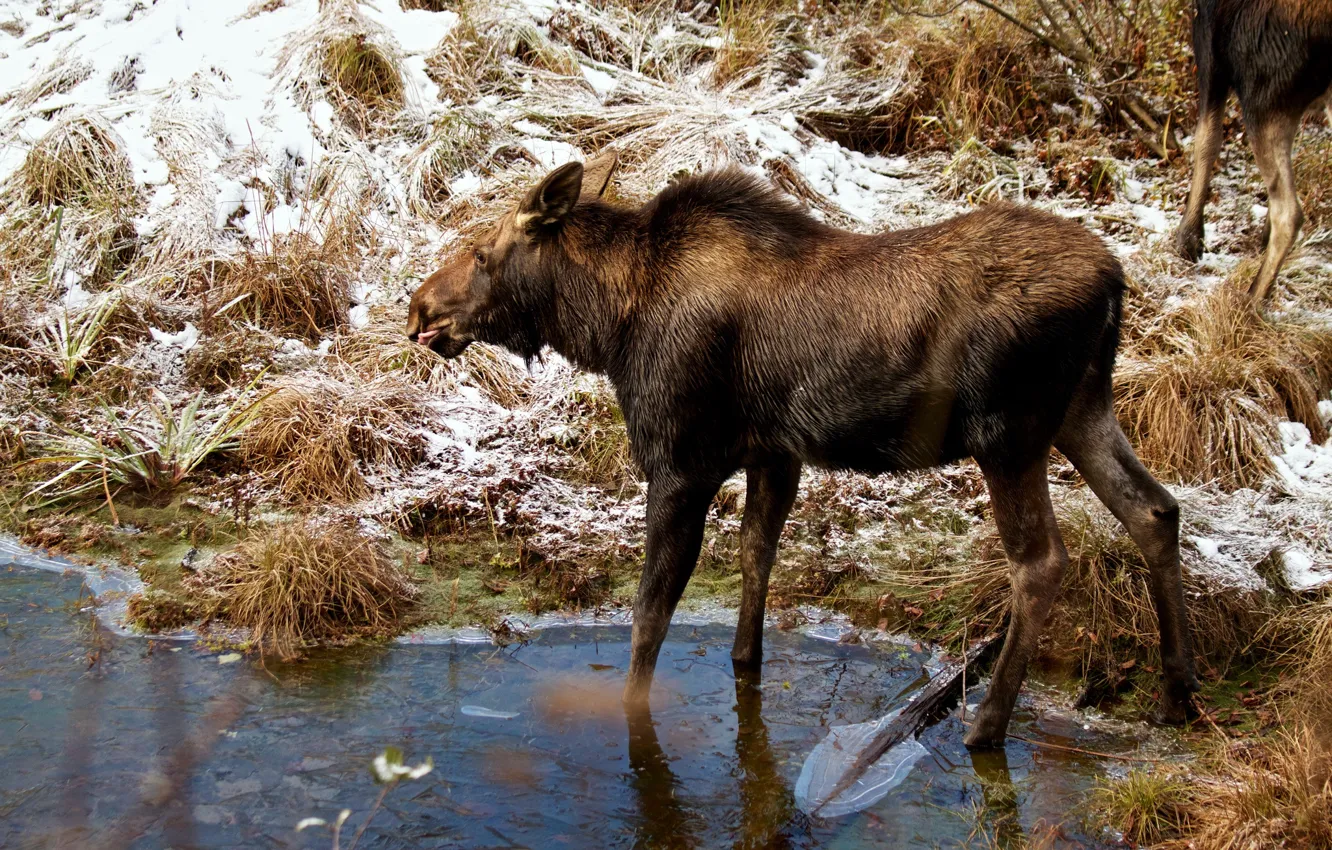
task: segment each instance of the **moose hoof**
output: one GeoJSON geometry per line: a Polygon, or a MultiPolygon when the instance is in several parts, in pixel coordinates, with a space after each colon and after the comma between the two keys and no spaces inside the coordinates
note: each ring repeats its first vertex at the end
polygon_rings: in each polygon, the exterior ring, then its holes
{"type": "Polygon", "coordinates": [[[969,749],[974,750],[995,749],[1003,746],[1006,736],[1007,721],[1001,722],[987,719],[986,713],[982,712],[964,736],[963,743],[969,749]]]}
{"type": "Polygon", "coordinates": [[[1197,262],[1203,253],[1203,243],[1201,233],[1193,232],[1188,232],[1181,230],[1176,235],[1176,250],[1182,258],[1190,262],[1197,262]]]}
{"type": "Polygon", "coordinates": [[[1161,705],[1155,713],[1153,719],[1157,725],[1168,726],[1185,726],[1197,713],[1187,704],[1168,702],[1161,705]]]}

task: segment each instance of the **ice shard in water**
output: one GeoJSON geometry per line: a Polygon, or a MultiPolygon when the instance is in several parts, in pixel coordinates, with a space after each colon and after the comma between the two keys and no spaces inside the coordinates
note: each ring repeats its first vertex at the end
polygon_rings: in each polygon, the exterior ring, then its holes
{"type": "Polygon", "coordinates": [[[875,721],[836,727],[811,752],[804,763],[795,788],[795,802],[802,811],[824,817],[836,817],[862,810],[879,801],[906,778],[913,766],[928,751],[912,736],[894,746],[850,784],[844,782],[862,754],[903,710],[899,709],[875,721]]]}

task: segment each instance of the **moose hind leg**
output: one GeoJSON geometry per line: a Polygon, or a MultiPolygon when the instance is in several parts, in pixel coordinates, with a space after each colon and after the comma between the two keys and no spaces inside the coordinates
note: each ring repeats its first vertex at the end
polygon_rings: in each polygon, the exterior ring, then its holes
{"type": "Polygon", "coordinates": [[[753,668],[762,663],[762,634],[769,577],[775,558],[781,532],[796,495],[800,474],[800,464],[793,460],[786,460],[766,466],[747,469],[747,493],[741,529],[741,544],[742,596],[732,655],[735,665],[753,668]]]}
{"type": "Polygon", "coordinates": [[[1160,629],[1165,692],[1159,720],[1177,725],[1186,721],[1193,692],[1198,688],[1184,598],[1179,552],[1179,510],[1176,500],[1139,461],[1107,403],[1096,404],[1089,415],[1071,416],[1055,443],[1084,477],[1092,491],[1124,525],[1143,554],[1150,572],[1151,591],[1160,629]]]}
{"type": "Polygon", "coordinates": [[[670,620],[695,566],[700,550],[707,509],[720,484],[666,480],[650,482],[648,493],[646,559],[634,603],[630,665],[623,698],[627,706],[646,707],[659,651],[670,624],[670,620]]]}
{"type": "Polygon", "coordinates": [[[968,747],[990,747],[1002,744],[1019,690],[1058,591],[1068,557],[1055,520],[1049,495],[1047,475],[1048,455],[1042,452],[1038,460],[1017,471],[980,463],[988,486],[997,526],[1011,567],[1012,609],[1007,636],[993,673],[991,683],[964,741],[968,747]]]}
{"type": "Polygon", "coordinates": [[[1303,215],[1296,186],[1291,156],[1293,143],[1300,123],[1301,113],[1273,114],[1257,124],[1252,139],[1252,145],[1259,168],[1269,193],[1269,208],[1266,245],[1260,267],[1251,285],[1249,294],[1254,301],[1260,303],[1267,298],[1280,268],[1293,246],[1303,222],[1303,215]]]}
{"type": "Polygon", "coordinates": [[[1212,174],[1223,140],[1222,126],[1224,97],[1218,103],[1215,99],[1201,110],[1194,138],[1192,181],[1182,221],[1175,235],[1176,250],[1185,259],[1196,262],[1203,252],[1204,212],[1210,190],[1212,174]]]}

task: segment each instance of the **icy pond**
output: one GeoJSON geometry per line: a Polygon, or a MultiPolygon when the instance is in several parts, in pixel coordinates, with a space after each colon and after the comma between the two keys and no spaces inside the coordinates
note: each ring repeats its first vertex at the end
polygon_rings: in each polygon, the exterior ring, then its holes
{"type": "MultiPolygon", "coordinates": [[[[436,770],[392,790],[359,844],[362,848],[481,847],[1018,847],[1037,835],[1051,846],[1102,846],[1082,825],[1080,800],[1096,778],[1125,764],[1011,740],[1003,753],[969,754],[961,744],[961,721],[954,715],[921,735],[928,752],[900,785],[867,811],[832,820],[809,819],[794,808],[793,789],[804,758],[832,726],[875,719],[923,683],[928,654],[895,643],[844,644],[771,629],[761,687],[736,680],[729,659],[730,627],[675,625],[663,651],[650,726],[630,730],[616,698],[628,657],[628,627],[554,627],[532,634],[526,644],[393,645],[323,651],[301,664],[259,664],[189,641],[154,640],[110,633],[91,615],[82,577],[7,564],[0,560],[0,847],[186,848],[329,847],[327,831],[294,831],[299,819],[353,809],[343,847],[379,793],[367,766],[388,744],[402,748],[410,764],[432,756],[436,770]]],[[[1023,738],[1099,751],[1133,752],[1144,732],[1033,705],[1025,696],[1012,730],[1023,738]]]]}

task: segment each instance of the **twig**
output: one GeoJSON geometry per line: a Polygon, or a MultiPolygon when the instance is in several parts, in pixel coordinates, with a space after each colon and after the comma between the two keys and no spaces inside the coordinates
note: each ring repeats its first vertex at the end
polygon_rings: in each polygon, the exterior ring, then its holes
{"type": "Polygon", "coordinates": [[[967,706],[966,700],[967,690],[967,676],[968,659],[964,648],[968,646],[968,621],[964,616],[963,621],[963,640],[962,645],[964,649],[961,676],[961,696],[960,700],[961,708],[961,720],[965,725],[967,706]]]}
{"type": "Polygon", "coordinates": [[[110,512],[113,526],[120,526],[118,515],[109,489],[107,464],[105,456],[103,456],[101,465],[102,481],[106,502],[110,512]]]}
{"type": "Polygon", "coordinates": [[[1008,733],[1007,737],[1037,747],[1089,755],[1097,757],[1124,761],[1157,764],[1165,763],[1166,759],[1153,758],[1105,753],[1091,750],[1029,739],[1008,733]]]}
{"type": "Polygon", "coordinates": [[[391,790],[397,783],[396,779],[394,782],[386,783],[367,816],[353,837],[352,841],[348,847],[348,850],[355,850],[358,843],[364,832],[373,818],[389,790],[391,790]]]}
{"type": "Polygon", "coordinates": [[[1069,47],[1059,45],[1049,37],[1037,30],[989,0],[971,0],[976,3],[999,15],[1010,23],[1037,39],[1050,48],[1070,59],[1077,61],[1086,61],[1086,57],[1073,55],[1074,51],[1069,47]]]}

